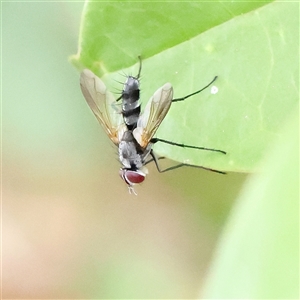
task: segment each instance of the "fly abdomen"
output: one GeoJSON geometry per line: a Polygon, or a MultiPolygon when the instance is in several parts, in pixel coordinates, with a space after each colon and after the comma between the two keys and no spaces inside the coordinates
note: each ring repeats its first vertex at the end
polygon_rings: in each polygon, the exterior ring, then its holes
{"type": "Polygon", "coordinates": [[[140,106],[139,99],[140,95],[139,82],[138,78],[131,76],[129,76],[126,81],[122,92],[122,113],[124,120],[124,121],[127,126],[129,130],[131,130],[135,128],[140,114],[140,106]]]}
{"type": "Polygon", "coordinates": [[[131,131],[136,128],[138,117],[139,119],[141,109],[140,105],[137,107],[132,109],[126,110],[122,110],[123,117],[125,122],[128,129],[129,130],[131,131]]]}

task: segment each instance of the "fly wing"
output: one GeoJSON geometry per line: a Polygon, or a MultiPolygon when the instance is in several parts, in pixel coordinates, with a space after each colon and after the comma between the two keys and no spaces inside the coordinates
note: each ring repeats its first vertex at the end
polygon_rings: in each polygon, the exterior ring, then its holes
{"type": "Polygon", "coordinates": [[[89,106],[106,133],[114,144],[118,145],[120,141],[122,134],[125,129],[124,127],[122,115],[112,108],[116,101],[114,97],[107,89],[105,85],[100,78],[99,78],[91,71],[87,69],[84,69],[81,74],[80,81],[81,89],[84,96],[89,106]]]}
{"type": "Polygon", "coordinates": [[[150,142],[167,113],[171,105],[173,97],[173,89],[170,83],[167,83],[158,89],[150,99],[147,104],[142,115],[138,118],[137,127],[134,129],[133,134],[136,140],[142,148],[146,148],[150,142]]]}

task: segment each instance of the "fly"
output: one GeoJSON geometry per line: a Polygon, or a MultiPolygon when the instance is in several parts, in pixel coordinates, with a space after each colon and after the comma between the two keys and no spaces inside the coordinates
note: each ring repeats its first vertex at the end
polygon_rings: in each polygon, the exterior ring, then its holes
{"type": "Polygon", "coordinates": [[[191,148],[201,150],[213,151],[226,154],[225,151],[209,148],[192,146],[176,143],[162,139],[154,138],[155,133],[169,110],[172,102],[177,102],[182,101],[202,91],[212,84],[217,78],[217,76],[207,85],[203,88],[182,98],[173,99],[173,88],[171,84],[167,83],[158,89],[150,99],[142,114],[141,111],[139,81],[139,77],[141,69],[141,63],[137,77],[128,76],[123,88],[122,95],[117,99],[108,91],[104,83],[92,71],[85,69],[81,72],[80,83],[82,92],[88,104],[99,122],[110,139],[118,148],[119,159],[122,165],[119,171],[121,177],[127,185],[130,193],[135,193],[133,186],[143,182],[148,172],[145,165],[153,161],[160,173],[184,166],[188,166],[197,167],[223,174],[226,173],[221,171],[182,163],[172,167],[162,170],[159,167],[158,160],[155,155],[152,148],[153,144],[160,142],[169,144],[180,147],[191,148]],[[122,99],[122,112],[118,113],[114,109],[116,102],[122,99]]]}

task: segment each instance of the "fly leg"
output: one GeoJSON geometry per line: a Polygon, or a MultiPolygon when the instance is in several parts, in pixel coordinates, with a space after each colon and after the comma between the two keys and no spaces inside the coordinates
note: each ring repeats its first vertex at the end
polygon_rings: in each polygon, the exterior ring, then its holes
{"type": "Polygon", "coordinates": [[[140,54],[138,57],[140,65],[139,64],[139,69],[138,73],[136,77],[138,80],[140,77],[141,70],[142,66],[142,62],[140,54]]]}
{"type": "Polygon", "coordinates": [[[183,101],[188,98],[199,93],[204,90],[208,87],[216,80],[218,76],[215,76],[213,80],[211,82],[201,89],[186,96],[180,98],[174,99],[173,98],[172,102],[176,102],[183,101]]]}
{"type": "MultiPolygon", "coordinates": [[[[145,162],[144,165],[146,165],[154,161],[154,159],[153,157],[150,152],[151,157],[152,156],[152,158],[145,162]]],[[[160,158],[155,157],[157,161],[158,160],[165,159],[165,157],[158,157],[160,158]]],[[[151,151],[152,153],[152,150],[151,151]]],[[[153,154],[154,156],[154,153],[153,154]]]]}
{"type": "Polygon", "coordinates": [[[200,168],[209,171],[215,172],[221,174],[226,174],[226,172],[221,171],[209,168],[207,168],[202,166],[198,166],[189,164],[185,164],[183,163],[167,168],[163,170],[160,167],[158,163],[159,158],[156,157],[153,151],[152,149],[150,152],[150,154],[152,158],[149,162],[153,160],[159,173],[163,173],[169,171],[182,167],[186,166],[189,167],[200,168]]]}
{"type": "Polygon", "coordinates": [[[186,145],[185,144],[177,143],[173,142],[158,138],[153,138],[152,140],[151,138],[151,143],[155,143],[160,142],[176,146],[184,148],[188,148],[202,150],[218,152],[223,154],[227,154],[226,153],[225,151],[211,148],[201,147],[186,145]]]}

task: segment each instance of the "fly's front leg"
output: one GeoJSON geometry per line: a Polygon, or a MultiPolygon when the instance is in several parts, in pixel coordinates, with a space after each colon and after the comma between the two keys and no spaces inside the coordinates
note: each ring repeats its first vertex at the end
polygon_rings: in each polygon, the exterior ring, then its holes
{"type": "Polygon", "coordinates": [[[151,161],[154,161],[156,166],[159,173],[163,173],[169,171],[180,168],[185,166],[190,167],[203,169],[209,171],[210,171],[221,174],[226,174],[226,172],[221,171],[209,168],[204,167],[202,166],[198,166],[189,164],[185,164],[183,163],[167,168],[162,170],[159,165],[158,160],[159,160],[155,155],[152,149],[150,152],[151,157],[152,157],[151,161]]]}
{"type": "MultiPolygon", "coordinates": [[[[153,152],[151,155],[151,152],[150,152],[150,156],[152,156],[152,158],[145,162],[144,165],[146,165],[154,161],[154,159],[152,155],[153,154],[155,156],[155,155],[153,152]]],[[[165,157],[161,157],[157,158],[155,157],[157,160],[161,160],[166,158],[165,157]]],[[[152,151],[154,150],[150,150],[152,151]]]]}

